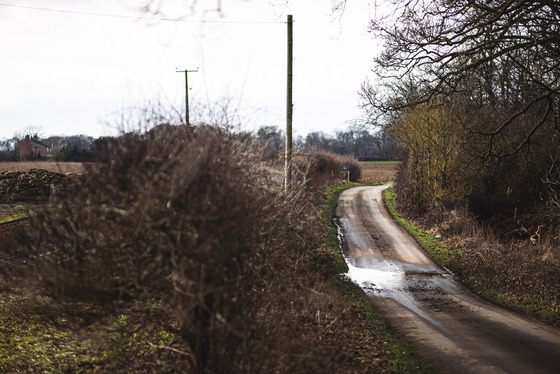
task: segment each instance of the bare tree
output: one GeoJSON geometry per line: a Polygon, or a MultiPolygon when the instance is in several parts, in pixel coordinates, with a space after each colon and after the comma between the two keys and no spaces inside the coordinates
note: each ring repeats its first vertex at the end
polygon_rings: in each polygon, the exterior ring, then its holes
{"type": "Polygon", "coordinates": [[[547,124],[558,130],[560,63],[560,3],[544,0],[498,1],[466,0],[404,1],[394,0],[392,11],[387,15],[371,21],[371,31],[385,40],[384,52],[376,59],[376,73],[387,82],[381,89],[365,82],[361,91],[365,106],[380,113],[396,111],[422,103],[427,103],[438,97],[463,94],[466,99],[492,109],[493,121],[486,121],[485,126],[471,126],[471,131],[489,139],[485,156],[514,154],[530,143],[535,133],[547,124]],[[411,76],[416,86],[414,95],[406,95],[395,91],[395,81],[411,76]],[[515,143],[499,150],[496,146],[498,138],[505,136],[512,126],[518,135],[515,143]],[[495,116],[497,101],[501,106],[501,116],[495,116]]]}
{"type": "Polygon", "coordinates": [[[25,138],[26,136],[33,137],[41,138],[45,136],[44,135],[42,127],[37,125],[30,125],[14,133],[14,139],[21,140],[25,138]]]}

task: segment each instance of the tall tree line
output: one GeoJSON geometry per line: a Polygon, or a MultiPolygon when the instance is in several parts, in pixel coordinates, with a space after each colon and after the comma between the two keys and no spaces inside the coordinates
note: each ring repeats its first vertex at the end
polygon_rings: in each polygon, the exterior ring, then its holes
{"type": "MultiPolygon", "coordinates": [[[[394,140],[387,133],[381,132],[374,133],[358,126],[351,126],[345,131],[336,131],[333,135],[322,132],[312,132],[303,137],[294,138],[294,146],[321,149],[340,155],[350,155],[363,160],[395,160],[400,158],[400,150],[394,140]]],[[[116,140],[111,137],[94,138],[86,135],[74,135],[72,136],[53,136],[40,138],[41,142],[50,147],[52,161],[63,161],[86,162],[96,161],[100,154],[105,151],[110,143],[116,140]]],[[[285,132],[278,127],[274,126],[261,126],[257,131],[241,134],[248,138],[252,138],[254,142],[264,145],[266,152],[273,157],[285,148],[285,132]]],[[[22,131],[11,138],[0,140],[0,161],[19,161],[19,143],[24,139],[28,132],[22,131]]],[[[171,126],[164,123],[162,126],[171,126]]]]}
{"type": "MultiPolygon", "coordinates": [[[[343,131],[337,131],[333,134],[329,134],[321,131],[308,133],[305,137],[296,137],[293,144],[297,147],[301,147],[321,149],[337,154],[344,155],[350,155],[362,160],[396,160],[400,158],[400,149],[394,140],[388,133],[381,131],[372,132],[360,126],[351,126],[343,131]]],[[[275,126],[262,126],[254,135],[257,142],[266,144],[268,152],[278,152],[284,148],[285,140],[284,132],[275,126]]]]}
{"type": "Polygon", "coordinates": [[[531,208],[548,196],[548,204],[559,194],[560,146],[560,128],[558,122],[560,110],[560,3],[543,0],[522,1],[468,0],[403,1],[395,0],[389,12],[371,21],[370,28],[373,34],[386,40],[384,50],[376,60],[374,69],[379,78],[375,84],[366,81],[362,86],[361,95],[364,108],[373,119],[394,134],[404,151],[406,158],[401,175],[400,185],[413,199],[421,204],[436,200],[461,201],[467,198],[480,215],[490,215],[497,211],[531,208]]]}
{"type": "Polygon", "coordinates": [[[114,141],[115,139],[111,137],[105,137],[95,138],[85,135],[38,137],[38,133],[30,133],[22,131],[15,134],[12,138],[0,140],[0,161],[20,161],[20,156],[19,145],[24,140],[26,135],[33,137],[37,136],[37,140],[49,147],[50,151],[50,160],[54,161],[89,162],[96,161],[100,154],[106,150],[109,143],[114,141]]]}

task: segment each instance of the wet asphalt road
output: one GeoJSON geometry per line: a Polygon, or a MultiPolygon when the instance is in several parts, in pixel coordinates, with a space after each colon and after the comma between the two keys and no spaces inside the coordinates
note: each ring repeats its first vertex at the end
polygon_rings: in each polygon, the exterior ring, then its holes
{"type": "Polygon", "coordinates": [[[407,233],[398,226],[389,215],[383,204],[382,192],[387,186],[359,187],[344,191],[339,198],[336,214],[349,269],[348,276],[362,288],[378,308],[383,312],[393,328],[429,360],[448,373],[560,373],[560,331],[521,317],[514,313],[495,306],[475,296],[461,286],[454,276],[434,263],[407,233]]]}

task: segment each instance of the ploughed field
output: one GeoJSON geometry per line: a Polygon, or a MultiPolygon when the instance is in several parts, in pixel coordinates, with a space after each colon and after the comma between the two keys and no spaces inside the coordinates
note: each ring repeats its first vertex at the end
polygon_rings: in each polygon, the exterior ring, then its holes
{"type": "Polygon", "coordinates": [[[83,172],[84,168],[83,163],[77,162],[48,162],[40,161],[38,162],[0,162],[0,172],[11,171],[27,171],[33,169],[37,169],[46,170],[51,172],[55,172],[63,174],[76,173],[83,172]]]}
{"type": "Polygon", "coordinates": [[[40,204],[47,203],[50,196],[59,189],[67,186],[70,181],[69,175],[79,173],[83,171],[83,164],[79,163],[32,162],[4,162],[0,164],[0,204],[15,204],[19,203],[32,204],[40,204]]]}
{"type": "MultiPolygon", "coordinates": [[[[0,204],[43,204],[48,202],[49,196],[58,189],[63,188],[69,181],[68,175],[83,173],[84,165],[80,163],[66,162],[62,163],[52,162],[1,162],[0,167],[0,204]]],[[[366,184],[374,184],[394,180],[399,164],[394,162],[387,163],[383,162],[361,163],[362,168],[360,182],[366,184]]]]}
{"type": "Polygon", "coordinates": [[[360,162],[361,170],[361,176],[358,182],[365,184],[376,184],[395,180],[397,170],[399,166],[399,162],[360,162]]]}
{"type": "Polygon", "coordinates": [[[25,205],[42,204],[48,203],[51,198],[71,184],[71,175],[76,175],[83,171],[83,165],[79,163],[32,162],[2,162],[0,165],[0,224],[6,223],[18,220],[27,216],[27,210],[25,205]]]}

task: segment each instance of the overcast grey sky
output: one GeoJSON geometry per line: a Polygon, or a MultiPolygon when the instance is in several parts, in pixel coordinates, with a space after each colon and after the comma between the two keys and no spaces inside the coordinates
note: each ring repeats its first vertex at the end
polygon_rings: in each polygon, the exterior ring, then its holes
{"type": "Polygon", "coordinates": [[[143,13],[140,8],[144,0],[0,0],[0,138],[9,138],[17,131],[32,125],[41,127],[45,135],[64,135],[85,134],[97,137],[115,133],[110,124],[116,114],[131,107],[154,101],[183,110],[184,106],[184,75],[176,73],[175,69],[200,69],[189,76],[191,102],[210,103],[230,98],[239,111],[246,130],[253,130],[264,124],[284,127],[286,99],[286,15],[294,14],[294,130],[298,136],[313,131],[330,132],[347,128],[347,122],[360,117],[357,91],[370,70],[377,46],[366,31],[374,10],[367,0],[351,0],[340,18],[331,15],[332,0],[292,0],[286,6],[284,1],[240,0],[221,0],[222,12],[209,11],[220,1],[212,0],[198,1],[194,11],[190,6],[193,0],[163,0],[160,14],[143,13]]]}

